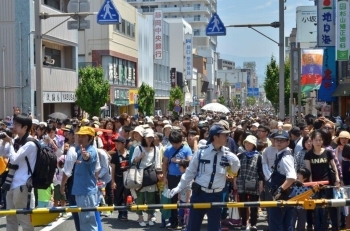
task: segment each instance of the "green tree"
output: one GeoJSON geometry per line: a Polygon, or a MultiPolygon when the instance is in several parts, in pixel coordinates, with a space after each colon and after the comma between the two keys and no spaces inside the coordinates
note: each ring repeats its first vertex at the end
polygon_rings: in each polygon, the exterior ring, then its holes
{"type": "Polygon", "coordinates": [[[144,84],[143,82],[138,91],[138,105],[139,105],[138,109],[139,113],[145,115],[149,115],[147,116],[153,115],[154,111],[154,110],[155,90],[152,87],[145,83],[144,84]]]}
{"type": "Polygon", "coordinates": [[[177,87],[171,89],[170,94],[169,102],[168,107],[168,111],[172,111],[173,113],[173,115],[178,115],[178,113],[174,111],[175,104],[175,100],[180,100],[180,106],[183,105],[184,97],[184,96],[183,92],[181,88],[177,86],[177,87]]]}
{"type": "Polygon", "coordinates": [[[265,73],[266,75],[265,79],[264,84],[263,84],[266,95],[266,97],[271,103],[275,108],[276,110],[278,109],[279,99],[279,89],[278,85],[279,79],[279,68],[275,58],[272,54],[271,58],[270,63],[267,64],[265,73]]]}
{"type": "Polygon", "coordinates": [[[79,69],[79,74],[80,82],[77,89],[75,93],[77,98],[76,102],[82,109],[88,113],[90,117],[95,116],[100,116],[101,111],[100,109],[109,99],[109,91],[110,87],[108,81],[104,79],[103,75],[103,71],[102,67],[97,67],[87,66],[87,67],[79,69]]]}
{"type": "Polygon", "coordinates": [[[241,102],[240,98],[234,97],[233,99],[232,97],[233,106],[239,109],[241,108],[241,102]]]}
{"type": "Polygon", "coordinates": [[[218,99],[218,103],[221,103],[219,104],[225,105],[225,99],[223,95],[221,95],[218,99]]]}
{"type": "MultiPolygon", "coordinates": [[[[266,76],[264,84],[264,89],[266,94],[266,98],[271,102],[272,106],[274,106],[275,110],[278,110],[279,104],[279,67],[274,56],[272,56],[269,64],[267,64],[266,71],[266,76]]],[[[284,102],[286,115],[290,114],[289,113],[290,95],[290,61],[288,57],[285,60],[285,65],[284,76],[285,82],[284,86],[285,90],[284,95],[285,93],[285,100],[284,102]]],[[[304,106],[305,102],[305,96],[306,95],[302,94],[302,103],[304,106]]],[[[294,92],[293,97],[297,99],[298,95],[294,92]]]]}
{"type": "Polygon", "coordinates": [[[252,97],[248,97],[246,101],[246,105],[249,106],[254,106],[256,103],[256,98],[251,96],[252,97]]]}

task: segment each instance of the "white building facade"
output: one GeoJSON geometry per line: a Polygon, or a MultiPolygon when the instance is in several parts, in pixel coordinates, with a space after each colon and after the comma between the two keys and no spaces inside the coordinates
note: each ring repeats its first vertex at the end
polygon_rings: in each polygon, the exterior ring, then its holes
{"type": "MultiPolygon", "coordinates": [[[[158,9],[162,10],[165,19],[181,18],[191,25],[193,32],[193,47],[197,49],[198,54],[210,60],[207,64],[207,77],[209,81],[209,88],[207,95],[208,101],[211,101],[215,95],[214,92],[214,87],[216,82],[217,60],[217,55],[216,51],[217,45],[217,36],[206,36],[205,31],[207,25],[213,13],[217,11],[217,0],[187,0],[182,1],[170,0],[155,0],[151,1],[139,0],[125,0],[136,8],[137,8],[140,13],[145,14],[153,14],[154,11],[158,9]]],[[[173,56],[172,52],[170,56],[173,56]]]]}

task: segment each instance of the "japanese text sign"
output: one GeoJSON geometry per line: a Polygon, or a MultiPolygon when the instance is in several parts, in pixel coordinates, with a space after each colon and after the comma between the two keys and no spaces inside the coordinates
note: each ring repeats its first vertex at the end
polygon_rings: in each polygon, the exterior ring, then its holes
{"type": "Polygon", "coordinates": [[[337,0],[336,13],[336,60],[339,61],[343,61],[348,60],[349,56],[349,30],[348,26],[350,26],[349,19],[349,0],[337,0]]]}
{"type": "Polygon", "coordinates": [[[334,1],[336,0],[323,0],[318,2],[318,16],[317,20],[318,32],[318,47],[336,46],[335,45],[335,28],[334,1]]]}
{"type": "Polygon", "coordinates": [[[185,57],[184,63],[185,61],[185,67],[186,71],[185,72],[186,80],[190,80],[193,78],[192,73],[192,34],[185,34],[185,41],[184,45],[185,57]]]}
{"type": "Polygon", "coordinates": [[[322,83],[317,95],[318,95],[318,101],[331,102],[335,102],[337,98],[336,97],[332,97],[333,94],[336,89],[336,78],[337,74],[335,58],[335,47],[327,47],[324,49],[323,62],[323,68],[322,83]]]}
{"type": "Polygon", "coordinates": [[[161,10],[155,10],[154,13],[154,58],[158,60],[160,60],[164,57],[162,57],[163,53],[163,26],[162,28],[163,22],[163,15],[161,10]]]}

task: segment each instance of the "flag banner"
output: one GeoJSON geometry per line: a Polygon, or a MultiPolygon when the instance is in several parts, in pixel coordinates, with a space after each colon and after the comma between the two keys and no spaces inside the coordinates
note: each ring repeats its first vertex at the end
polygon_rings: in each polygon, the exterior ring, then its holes
{"type": "Polygon", "coordinates": [[[302,66],[301,75],[301,91],[303,92],[307,92],[319,89],[322,83],[322,78],[323,56],[324,50],[322,49],[302,49],[301,66],[302,66]]]}

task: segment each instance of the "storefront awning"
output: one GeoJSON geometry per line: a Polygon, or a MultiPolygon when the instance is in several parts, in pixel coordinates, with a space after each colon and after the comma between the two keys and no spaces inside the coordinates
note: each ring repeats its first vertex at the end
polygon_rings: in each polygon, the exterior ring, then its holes
{"type": "Polygon", "coordinates": [[[346,96],[350,96],[350,83],[346,83],[344,84],[339,84],[332,95],[333,97],[346,96]]]}

